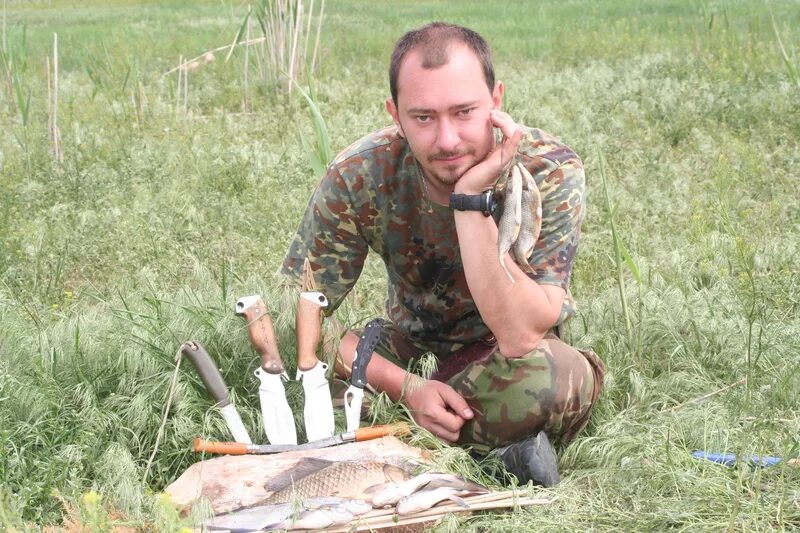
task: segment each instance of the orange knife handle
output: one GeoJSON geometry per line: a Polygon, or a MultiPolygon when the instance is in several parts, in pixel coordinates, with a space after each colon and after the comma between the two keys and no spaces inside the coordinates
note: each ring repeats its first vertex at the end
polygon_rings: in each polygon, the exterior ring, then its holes
{"type": "Polygon", "coordinates": [[[297,369],[306,371],[315,367],[319,360],[316,355],[316,351],[320,341],[321,333],[322,307],[301,297],[298,302],[296,318],[297,353],[298,357],[297,362],[297,369]]]}
{"type": "Polygon", "coordinates": [[[244,443],[228,442],[220,442],[206,441],[199,437],[193,441],[193,451],[200,453],[222,454],[235,455],[243,455],[248,453],[248,445],[244,443]]]}
{"type": "Polygon", "coordinates": [[[251,343],[261,357],[263,369],[272,374],[282,373],[284,369],[278,349],[277,342],[272,321],[268,313],[265,305],[260,297],[254,303],[240,312],[240,313],[246,320],[248,324],[248,332],[251,343]]]}
{"type": "Polygon", "coordinates": [[[391,435],[406,435],[409,431],[409,426],[403,422],[395,424],[372,426],[355,430],[355,441],[358,442],[375,439],[391,435]]]}

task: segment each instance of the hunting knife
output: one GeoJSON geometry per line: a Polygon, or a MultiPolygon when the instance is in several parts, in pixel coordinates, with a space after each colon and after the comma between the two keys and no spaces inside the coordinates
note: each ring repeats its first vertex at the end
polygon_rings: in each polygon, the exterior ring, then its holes
{"type": "Polygon", "coordinates": [[[259,396],[265,432],[270,444],[297,444],[296,430],[293,415],[286,398],[283,381],[289,379],[281,361],[272,321],[260,296],[253,295],[240,298],[236,303],[235,312],[247,320],[249,337],[252,344],[261,357],[261,366],[253,372],[260,381],[259,396]]]}
{"type": "Polygon", "coordinates": [[[367,367],[372,356],[374,350],[380,340],[383,323],[382,319],[378,318],[372,320],[364,327],[356,349],[354,358],[351,367],[351,383],[345,393],[344,397],[347,432],[353,432],[359,428],[362,401],[364,395],[363,390],[367,383],[367,367]]]}
{"type": "Polygon", "coordinates": [[[328,306],[328,299],[321,292],[301,292],[296,317],[297,359],[297,380],[301,379],[305,395],[304,414],[304,421],[308,442],[331,437],[335,428],[332,401],[326,373],[328,365],[320,361],[316,354],[321,335],[322,309],[328,306]]]}
{"type": "Polygon", "coordinates": [[[251,440],[234,405],[230,401],[228,389],[218,368],[203,346],[197,341],[186,341],[181,347],[181,351],[194,365],[208,391],[214,399],[235,441],[241,443],[252,444],[251,440]]]}

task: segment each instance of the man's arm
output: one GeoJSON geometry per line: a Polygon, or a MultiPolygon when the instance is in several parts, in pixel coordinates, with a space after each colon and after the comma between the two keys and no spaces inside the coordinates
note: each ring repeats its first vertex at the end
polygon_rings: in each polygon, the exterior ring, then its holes
{"type": "MultiPolygon", "coordinates": [[[[464,399],[451,386],[438,381],[426,380],[395,365],[374,352],[367,369],[367,381],[375,389],[386,393],[392,401],[398,402],[401,398],[413,415],[415,422],[447,442],[457,442],[461,428],[466,420],[473,417],[473,413],[464,399]]],[[[354,332],[348,332],[340,344],[336,371],[338,375],[349,376],[359,338],[354,332]]]]}
{"type": "Polygon", "coordinates": [[[324,311],[329,316],[340,304],[359,278],[368,253],[368,246],[361,231],[365,221],[360,220],[353,205],[348,186],[336,166],[332,165],[313,192],[295,236],[283,261],[281,272],[297,282],[302,278],[304,261],[308,259],[317,284],[331,303],[324,311]]]}
{"type": "Polygon", "coordinates": [[[498,228],[492,219],[474,211],[455,211],[455,219],[466,280],[473,298],[483,320],[498,340],[500,352],[507,357],[520,357],[536,347],[548,331],[558,320],[566,293],[561,287],[553,285],[539,285],[525,274],[506,253],[505,263],[514,279],[513,284],[501,266],[498,257],[498,228]]]}
{"type": "MultiPolygon", "coordinates": [[[[565,289],[554,278],[538,283],[526,275],[507,254],[505,260],[514,281],[510,280],[500,265],[497,251],[498,228],[492,219],[474,211],[455,211],[455,219],[466,279],[471,293],[483,320],[498,339],[500,352],[507,357],[519,357],[536,347],[547,332],[558,321],[566,294],[565,289]]],[[[457,182],[454,193],[476,194],[491,187],[501,172],[501,165],[515,158],[523,135],[516,123],[505,113],[493,110],[490,117],[494,127],[500,128],[506,139],[484,161],[471,169],[457,182]]],[[[564,201],[565,215],[557,215],[567,221],[553,222],[567,226],[576,222],[569,217],[577,217],[582,207],[564,201]],[[578,210],[571,214],[568,210],[578,210]]],[[[552,253],[566,259],[566,277],[574,252],[574,245],[566,242],[558,253],[552,253]]],[[[568,177],[578,178],[582,189],[582,171],[579,167],[567,169],[568,177]]],[[[554,172],[564,173],[562,169],[554,167],[554,172]]],[[[543,233],[554,228],[543,227],[543,233]]]]}

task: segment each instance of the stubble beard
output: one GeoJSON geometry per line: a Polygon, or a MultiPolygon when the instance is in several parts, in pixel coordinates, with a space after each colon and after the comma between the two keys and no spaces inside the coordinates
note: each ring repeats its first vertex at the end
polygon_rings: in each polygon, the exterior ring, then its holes
{"type": "Polygon", "coordinates": [[[427,170],[428,178],[433,181],[445,186],[450,187],[454,186],[462,176],[474,166],[479,161],[474,161],[467,167],[460,170],[458,164],[451,165],[446,167],[444,172],[436,172],[432,167],[438,160],[451,158],[457,156],[467,157],[472,156],[474,159],[475,150],[468,150],[463,153],[457,152],[436,154],[427,158],[430,165],[427,170]]]}

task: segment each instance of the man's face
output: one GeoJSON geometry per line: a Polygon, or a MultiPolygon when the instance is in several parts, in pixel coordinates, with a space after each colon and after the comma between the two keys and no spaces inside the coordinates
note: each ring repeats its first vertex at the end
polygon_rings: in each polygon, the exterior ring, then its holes
{"type": "Polygon", "coordinates": [[[465,45],[455,44],[450,47],[448,63],[430,70],[422,67],[422,53],[413,49],[403,60],[397,78],[398,98],[397,106],[390,98],[386,103],[388,110],[408,142],[412,151],[427,177],[437,189],[451,191],[458,179],[468,170],[485,158],[494,145],[494,135],[488,112],[492,109],[499,109],[502,100],[503,86],[499,82],[491,92],[487,87],[480,62],[473,52],[465,45]]]}

